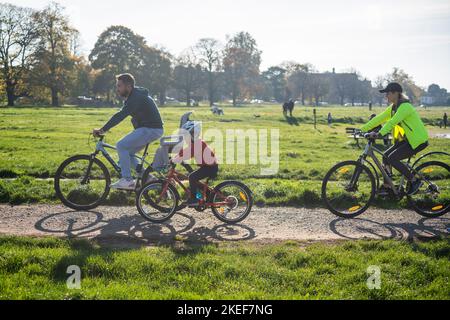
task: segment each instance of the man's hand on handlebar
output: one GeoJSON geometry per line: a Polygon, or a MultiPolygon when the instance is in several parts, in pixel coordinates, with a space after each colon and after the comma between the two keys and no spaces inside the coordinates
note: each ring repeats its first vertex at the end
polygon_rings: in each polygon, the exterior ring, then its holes
{"type": "Polygon", "coordinates": [[[105,132],[101,129],[93,129],[92,133],[95,137],[99,137],[105,135],[105,132]]]}

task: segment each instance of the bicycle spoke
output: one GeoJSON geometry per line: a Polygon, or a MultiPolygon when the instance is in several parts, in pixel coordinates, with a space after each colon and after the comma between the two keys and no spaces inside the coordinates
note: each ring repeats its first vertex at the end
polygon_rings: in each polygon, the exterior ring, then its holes
{"type": "Polygon", "coordinates": [[[423,185],[419,189],[416,194],[410,196],[410,200],[413,204],[414,208],[420,213],[429,216],[440,215],[448,211],[450,204],[450,172],[447,165],[437,162],[430,163],[426,163],[419,167],[418,173],[424,181],[423,185]]]}
{"type": "Polygon", "coordinates": [[[106,194],[108,187],[107,180],[103,169],[96,162],[92,162],[87,158],[79,158],[67,163],[61,170],[57,179],[59,194],[67,204],[73,207],[87,207],[96,204],[106,194]]]}
{"type": "Polygon", "coordinates": [[[353,216],[362,213],[367,207],[373,196],[374,183],[369,171],[365,170],[357,162],[351,162],[349,163],[342,163],[331,169],[324,180],[323,193],[327,206],[331,209],[333,213],[344,216],[353,216]]]}
{"type": "Polygon", "coordinates": [[[137,204],[139,212],[147,219],[154,222],[161,222],[166,220],[172,216],[177,206],[177,197],[172,189],[163,183],[159,182],[155,182],[144,186],[137,196],[137,204]]]}

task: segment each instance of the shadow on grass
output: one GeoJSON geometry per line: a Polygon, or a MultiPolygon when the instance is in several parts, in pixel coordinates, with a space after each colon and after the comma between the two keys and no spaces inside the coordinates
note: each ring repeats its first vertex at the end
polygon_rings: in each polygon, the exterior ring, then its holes
{"type": "Polygon", "coordinates": [[[286,115],[284,115],[285,119],[289,125],[299,126],[299,122],[297,118],[288,116],[286,115]]]}

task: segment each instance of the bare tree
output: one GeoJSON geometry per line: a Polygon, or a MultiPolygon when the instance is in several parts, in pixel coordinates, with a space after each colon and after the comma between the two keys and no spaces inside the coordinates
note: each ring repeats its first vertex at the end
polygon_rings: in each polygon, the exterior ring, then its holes
{"type": "Polygon", "coordinates": [[[207,74],[207,82],[208,98],[211,107],[216,100],[217,82],[216,78],[217,73],[220,69],[221,65],[221,47],[220,43],[216,39],[210,38],[201,38],[195,46],[195,52],[198,57],[200,65],[206,70],[207,74]]]}
{"type": "Polygon", "coordinates": [[[293,93],[296,98],[301,97],[302,105],[305,105],[305,100],[309,94],[310,88],[310,80],[311,82],[310,72],[316,71],[314,67],[311,63],[302,64],[291,62],[285,62],[281,64],[287,70],[288,78],[288,87],[293,93]]]}
{"type": "Polygon", "coordinates": [[[36,26],[35,13],[32,9],[19,7],[9,4],[2,4],[0,8],[0,61],[2,73],[2,78],[6,92],[8,106],[14,106],[15,100],[20,97],[26,95],[26,83],[25,79],[28,75],[31,67],[34,61],[34,55],[37,49],[37,45],[38,34],[36,31],[36,26]]]}
{"type": "Polygon", "coordinates": [[[191,105],[191,98],[194,91],[201,87],[202,79],[202,72],[199,60],[198,60],[192,47],[183,52],[177,60],[177,63],[174,69],[174,88],[181,90],[185,94],[187,107],[191,105]]]}
{"type": "Polygon", "coordinates": [[[381,107],[384,99],[383,95],[378,91],[386,87],[386,78],[383,76],[377,76],[374,81],[375,87],[374,96],[375,100],[379,105],[381,107]]]}
{"type": "Polygon", "coordinates": [[[399,68],[395,67],[392,72],[387,74],[385,77],[388,82],[397,82],[401,84],[406,94],[412,102],[418,102],[421,96],[424,94],[425,90],[416,85],[412,77],[403,70],[399,68]]]}
{"type": "Polygon", "coordinates": [[[310,95],[313,99],[314,97],[315,105],[318,106],[320,101],[324,96],[328,94],[330,88],[330,84],[328,79],[326,78],[321,74],[314,73],[316,74],[310,74],[309,79],[308,87],[310,90],[310,95]]]}

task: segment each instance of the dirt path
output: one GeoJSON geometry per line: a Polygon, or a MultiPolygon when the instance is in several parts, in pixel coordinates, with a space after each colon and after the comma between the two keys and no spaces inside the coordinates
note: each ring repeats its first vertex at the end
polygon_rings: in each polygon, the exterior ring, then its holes
{"type": "Polygon", "coordinates": [[[102,207],[90,212],[73,211],[63,206],[49,205],[40,205],[18,206],[0,205],[0,234],[34,236],[85,237],[112,243],[133,243],[139,245],[154,245],[179,241],[199,242],[210,241],[231,241],[242,240],[268,242],[287,240],[323,241],[345,239],[383,239],[390,238],[397,239],[430,238],[449,234],[447,230],[450,226],[450,214],[434,219],[426,219],[409,210],[390,210],[370,209],[359,218],[348,220],[337,218],[325,209],[289,208],[282,207],[254,208],[249,217],[240,224],[232,226],[225,225],[214,217],[210,211],[199,213],[193,210],[184,210],[165,224],[152,224],[141,218],[134,207],[102,207]]]}

